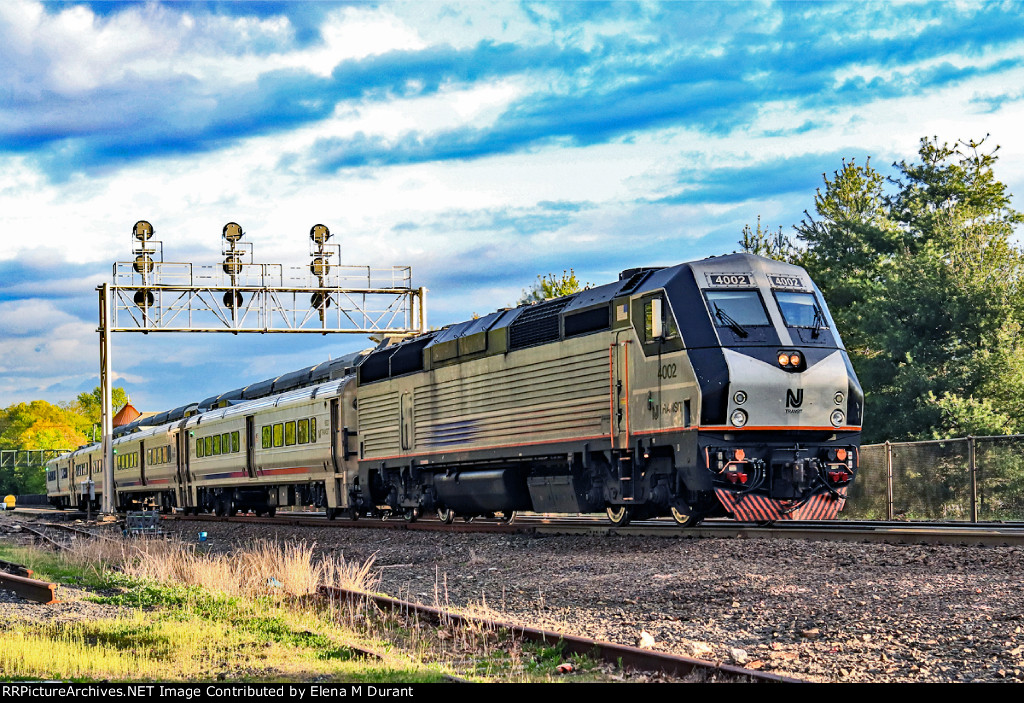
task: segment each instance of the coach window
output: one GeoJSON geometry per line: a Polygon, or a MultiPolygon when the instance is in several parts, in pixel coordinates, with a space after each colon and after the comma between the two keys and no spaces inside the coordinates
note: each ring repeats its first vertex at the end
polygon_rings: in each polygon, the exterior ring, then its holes
{"type": "Polygon", "coordinates": [[[296,444],[296,425],[295,421],[288,421],[285,425],[285,443],[288,447],[296,444]]]}
{"type": "Polygon", "coordinates": [[[203,458],[205,455],[205,444],[203,438],[196,439],[196,458],[203,458]]]}
{"type": "Polygon", "coordinates": [[[262,439],[262,448],[266,449],[272,447],[272,429],[270,425],[266,426],[263,426],[261,431],[262,439]]]}
{"type": "Polygon", "coordinates": [[[213,455],[221,455],[221,435],[215,435],[212,437],[213,447],[213,455]]]}
{"type": "Polygon", "coordinates": [[[222,444],[222,453],[226,454],[231,452],[231,446],[230,433],[224,433],[221,438],[222,444]]]}
{"type": "Polygon", "coordinates": [[[231,433],[231,452],[236,453],[240,451],[240,434],[237,430],[231,433]]]}
{"type": "Polygon", "coordinates": [[[273,425],[273,447],[280,447],[284,445],[284,427],[282,423],[277,423],[273,425]]]}
{"type": "Polygon", "coordinates": [[[304,444],[309,442],[309,423],[308,419],[302,419],[297,421],[297,440],[299,444],[304,444]]]}
{"type": "Polygon", "coordinates": [[[310,418],[310,442],[316,442],[316,418],[310,418]]]}

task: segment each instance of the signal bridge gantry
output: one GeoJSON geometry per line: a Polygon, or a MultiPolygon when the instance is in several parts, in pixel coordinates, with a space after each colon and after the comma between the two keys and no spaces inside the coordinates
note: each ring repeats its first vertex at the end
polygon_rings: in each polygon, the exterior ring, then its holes
{"type": "MultiPolygon", "coordinates": [[[[326,225],[316,224],[309,231],[309,266],[303,267],[255,262],[251,243],[241,241],[246,233],[235,221],[225,225],[222,232],[221,263],[210,265],[163,261],[163,242],[153,238],[154,227],[143,219],[132,227],[132,261],[114,263],[112,284],[99,285],[100,376],[103,399],[102,424],[105,486],[113,486],[111,371],[111,332],[295,333],[344,333],[396,338],[426,331],[426,288],[413,288],[410,266],[379,267],[341,265],[341,246],[330,242],[332,235],[326,225]]],[[[103,512],[113,512],[113,490],[103,491],[103,512]]]]}

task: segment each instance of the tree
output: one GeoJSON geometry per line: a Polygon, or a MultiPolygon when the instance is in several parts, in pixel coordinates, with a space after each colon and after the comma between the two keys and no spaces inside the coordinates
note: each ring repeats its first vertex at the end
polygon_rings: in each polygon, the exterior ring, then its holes
{"type": "Polygon", "coordinates": [[[742,238],[739,242],[744,252],[777,260],[791,263],[795,261],[798,251],[788,236],[784,234],[781,225],[776,232],[762,228],[760,215],[757,216],[756,231],[752,230],[749,224],[744,225],[742,232],[742,238]]]}
{"type": "Polygon", "coordinates": [[[86,418],[70,410],[39,400],[28,403],[22,403],[8,407],[0,412],[0,446],[11,449],[64,449],[75,448],[85,443],[87,432],[91,429],[91,425],[86,418]]]}
{"type": "Polygon", "coordinates": [[[538,281],[529,289],[524,291],[517,304],[531,303],[572,294],[579,292],[586,288],[592,287],[590,283],[581,284],[572,268],[567,271],[563,270],[563,274],[559,277],[549,273],[546,277],[538,276],[538,281]]]}
{"type": "MultiPolygon", "coordinates": [[[[73,402],[63,402],[57,405],[40,400],[17,404],[0,410],[0,448],[17,450],[74,449],[90,441],[94,425],[100,422],[101,408],[101,391],[99,386],[90,393],[82,393],[73,402]]],[[[0,486],[7,486],[4,490],[17,493],[39,493],[45,491],[45,474],[43,469],[33,467],[0,476],[0,486]]],[[[123,388],[114,388],[112,392],[115,408],[123,407],[127,402],[127,395],[123,388]]]]}
{"type": "Polygon", "coordinates": [[[815,195],[814,216],[807,212],[795,231],[806,248],[798,257],[824,292],[866,392],[865,440],[943,436],[964,429],[1024,429],[1024,296],[1019,285],[1024,275],[1024,257],[1011,239],[1015,228],[1024,218],[1011,207],[1006,187],[994,177],[997,149],[984,151],[984,140],[949,144],[922,138],[916,161],[893,163],[896,174],[886,179],[869,164],[844,163],[815,195]]]}
{"type": "MultiPolygon", "coordinates": [[[[80,393],[72,403],[67,407],[80,414],[92,423],[100,423],[102,418],[102,388],[98,385],[90,392],[80,393]]],[[[129,403],[127,393],[123,387],[113,387],[111,391],[113,412],[116,413],[129,403]]]]}

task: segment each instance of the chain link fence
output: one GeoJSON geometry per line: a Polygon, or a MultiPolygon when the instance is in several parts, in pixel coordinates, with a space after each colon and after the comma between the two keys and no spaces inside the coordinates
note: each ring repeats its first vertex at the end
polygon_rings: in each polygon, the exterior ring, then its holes
{"type": "Polygon", "coordinates": [[[1024,521],[1024,435],[990,437],[971,437],[934,441],[885,443],[860,447],[860,471],[849,493],[849,501],[841,516],[846,519],[931,520],[976,522],[981,521],[1024,521]]]}

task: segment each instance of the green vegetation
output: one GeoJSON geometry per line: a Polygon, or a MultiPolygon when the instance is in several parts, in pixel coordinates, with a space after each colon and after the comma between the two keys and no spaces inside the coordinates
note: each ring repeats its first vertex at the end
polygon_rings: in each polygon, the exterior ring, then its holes
{"type": "MultiPolygon", "coordinates": [[[[74,401],[54,405],[42,400],[16,404],[0,410],[0,448],[20,450],[69,449],[76,448],[91,441],[94,426],[101,422],[101,390],[98,386],[93,391],[80,393],[74,401]]],[[[0,495],[13,494],[37,494],[45,492],[45,469],[38,467],[21,467],[5,466],[0,468],[0,495]]],[[[124,388],[113,388],[112,393],[113,406],[116,412],[129,402],[124,388]]]]}
{"type": "MultiPolygon", "coordinates": [[[[75,553],[56,555],[31,549],[0,548],[0,557],[32,566],[39,576],[94,589],[87,602],[114,607],[109,617],[57,619],[43,621],[0,619],[0,679],[54,679],[84,681],[181,681],[222,680],[242,682],[433,682],[452,674],[478,681],[549,681],[561,677],[556,668],[564,662],[561,646],[523,645],[509,633],[450,626],[432,627],[407,614],[381,611],[369,603],[327,602],[313,597],[318,582],[372,592],[377,582],[370,565],[313,559],[312,547],[260,542],[224,555],[204,554],[192,545],[160,541],[135,540],[127,542],[97,541],[78,546],[75,553]]],[[[572,657],[573,680],[593,680],[602,676],[588,659],[572,657]]]]}
{"type": "Polygon", "coordinates": [[[537,282],[529,289],[524,291],[517,304],[531,303],[573,294],[592,286],[588,283],[584,284],[579,281],[573,270],[569,269],[568,271],[563,271],[562,275],[549,274],[545,277],[539,276],[537,282]]]}

